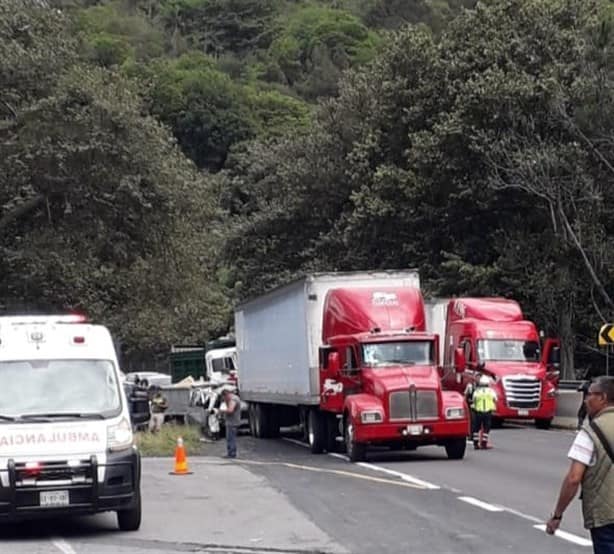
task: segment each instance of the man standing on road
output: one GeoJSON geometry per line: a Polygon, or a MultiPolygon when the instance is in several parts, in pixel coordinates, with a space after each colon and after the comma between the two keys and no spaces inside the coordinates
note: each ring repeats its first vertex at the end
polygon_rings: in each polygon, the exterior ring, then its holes
{"type": "Polygon", "coordinates": [[[237,452],[236,440],[238,427],[240,426],[241,414],[241,410],[240,399],[234,391],[234,387],[226,386],[223,391],[223,400],[226,405],[220,408],[220,412],[224,414],[227,451],[225,458],[236,458],[237,452]]]}
{"type": "Polygon", "coordinates": [[[578,421],[577,428],[579,431],[582,427],[585,418],[587,414],[586,403],[585,403],[588,390],[590,386],[590,380],[586,380],[578,387],[577,391],[582,393],[582,398],[580,406],[577,415],[578,421]]]}
{"type": "Polygon", "coordinates": [[[579,485],[582,484],[582,508],[585,528],[590,530],[595,554],[612,554],[614,550],[614,468],[614,377],[599,377],[590,386],[586,395],[586,405],[589,421],[576,436],[568,455],[571,460],[571,465],[563,481],[554,512],[546,525],[546,532],[552,535],[559,527],[564,511],[576,495],[579,485]]]}
{"type": "Polygon", "coordinates": [[[152,385],[152,397],[150,403],[150,408],[151,414],[149,424],[149,432],[156,433],[160,431],[165,418],[165,412],[168,408],[168,402],[166,398],[163,394],[160,387],[152,385]]]}
{"type": "Polygon", "coordinates": [[[488,376],[482,375],[478,381],[478,385],[473,394],[473,407],[475,414],[473,425],[473,443],[475,449],[488,449],[489,434],[492,421],[492,413],[495,411],[497,396],[490,386],[490,380],[488,376]]]}

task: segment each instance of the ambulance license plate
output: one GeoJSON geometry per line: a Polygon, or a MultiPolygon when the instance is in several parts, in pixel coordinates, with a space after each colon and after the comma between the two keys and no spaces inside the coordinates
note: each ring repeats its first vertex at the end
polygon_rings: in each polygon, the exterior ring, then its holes
{"type": "Polygon", "coordinates": [[[40,507],[61,507],[69,505],[69,491],[65,490],[61,490],[57,491],[40,491],[40,507]]]}
{"type": "Polygon", "coordinates": [[[529,410],[527,409],[519,409],[518,411],[518,415],[521,416],[528,416],[529,414],[529,410]]]}
{"type": "Polygon", "coordinates": [[[409,435],[418,435],[422,434],[423,429],[423,425],[409,425],[408,427],[408,431],[409,435]]]}

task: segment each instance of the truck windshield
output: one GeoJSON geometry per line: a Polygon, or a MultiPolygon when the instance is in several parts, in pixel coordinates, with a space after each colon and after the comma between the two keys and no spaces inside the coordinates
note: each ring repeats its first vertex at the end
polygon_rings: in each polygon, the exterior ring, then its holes
{"type": "Polygon", "coordinates": [[[113,362],[106,360],[72,360],[54,360],[4,361],[0,362],[0,413],[6,416],[21,416],[52,415],[56,417],[67,417],[99,415],[103,417],[113,417],[121,411],[120,390],[113,362]]]}
{"type": "Polygon", "coordinates": [[[375,368],[379,368],[394,365],[433,365],[433,345],[432,341],[404,341],[402,342],[389,342],[367,343],[362,346],[362,355],[365,365],[375,368]]]}
{"type": "Polygon", "coordinates": [[[477,340],[477,347],[478,357],[480,361],[510,361],[533,362],[539,361],[540,356],[539,345],[536,341],[530,341],[507,339],[487,339],[487,340],[477,340]]]}

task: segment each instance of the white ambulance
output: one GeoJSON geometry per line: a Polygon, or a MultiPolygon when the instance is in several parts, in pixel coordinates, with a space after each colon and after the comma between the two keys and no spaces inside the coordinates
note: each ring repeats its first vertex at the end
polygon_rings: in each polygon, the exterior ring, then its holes
{"type": "Polygon", "coordinates": [[[128,531],[138,529],[141,521],[140,456],[134,444],[130,418],[112,338],[106,327],[85,323],[83,316],[38,316],[0,317],[0,521],[26,519],[39,517],[116,511],[119,528],[128,531]]]}

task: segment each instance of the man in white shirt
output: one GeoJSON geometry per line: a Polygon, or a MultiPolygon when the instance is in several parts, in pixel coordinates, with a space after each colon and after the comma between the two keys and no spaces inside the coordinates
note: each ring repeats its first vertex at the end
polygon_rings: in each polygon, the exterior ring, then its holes
{"type": "Polygon", "coordinates": [[[600,377],[591,384],[586,395],[586,405],[589,422],[578,433],[568,453],[571,463],[569,470],[563,481],[555,509],[546,526],[547,533],[552,535],[559,527],[564,511],[576,495],[580,484],[582,484],[582,507],[585,527],[590,530],[595,554],[613,554],[614,548],[614,377],[600,377]]]}

